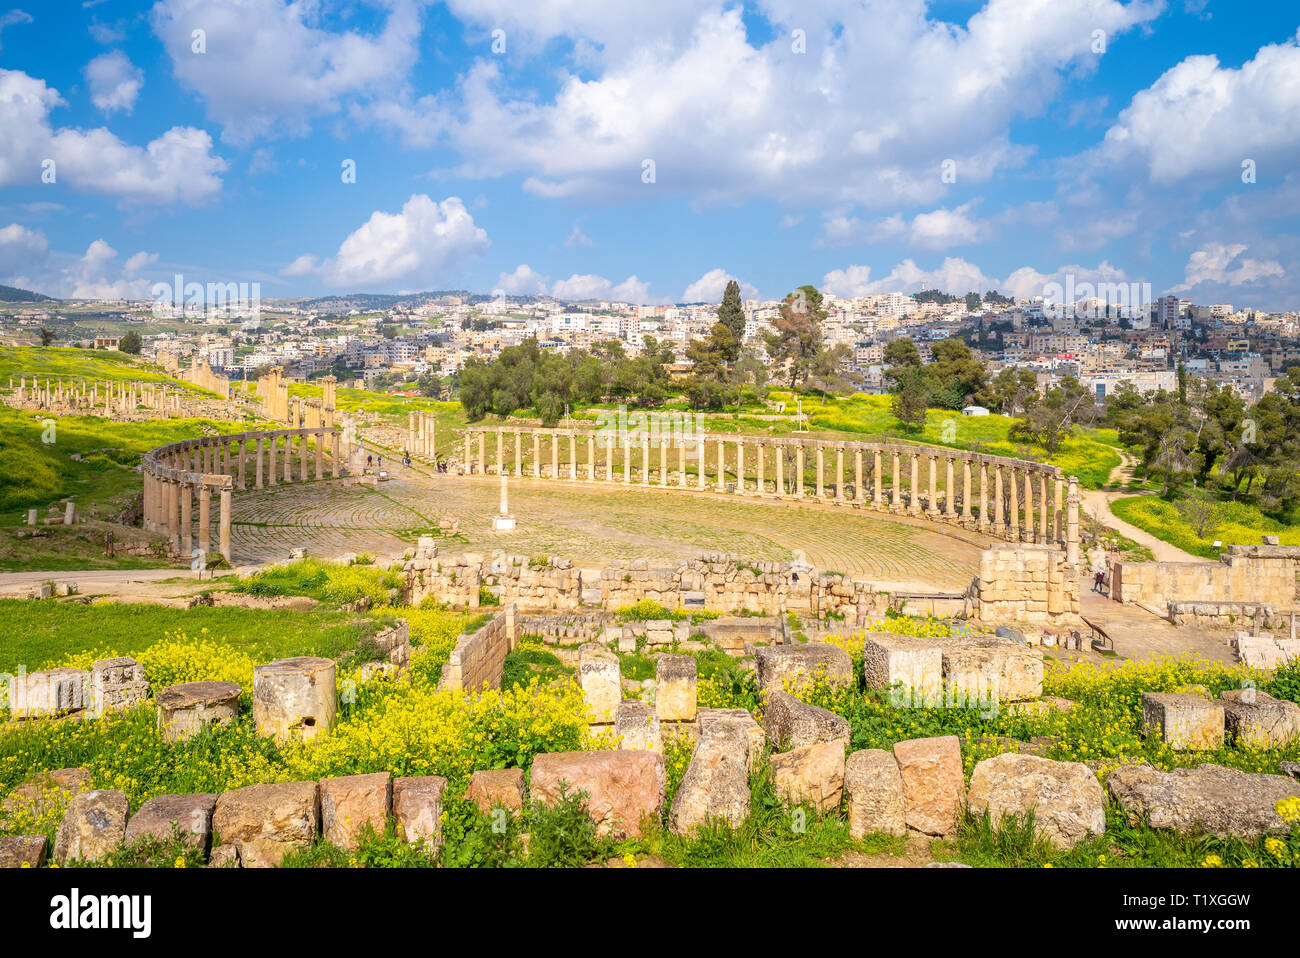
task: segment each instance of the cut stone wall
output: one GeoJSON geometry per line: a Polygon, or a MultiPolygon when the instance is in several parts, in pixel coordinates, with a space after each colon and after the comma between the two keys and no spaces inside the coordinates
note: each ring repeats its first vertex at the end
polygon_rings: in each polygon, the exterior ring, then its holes
{"type": "Polygon", "coordinates": [[[516,610],[514,604],[507,604],[488,622],[472,633],[462,634],[442,671],[439,683],[439,689],[479,690],[485,686],[496,689],[500,687],[506,655],[517,645],[516,610]]]}
{"type": "Polygon", "coordinates": [[[1113,569],[1112,596],[1121,602],[1149,604],[1165,608],[1169,602],[1261,603],[1281,608],[1296,607],[1297,585],[1296,575],[1300,565],[1300,547],[1232,545],[1217,562],[1118,562],[1113,569]]]}
{"type": "Polygon", "coordinates": [[[1063,551],[1047,548],[1024,547],[1020,548],[992,548],[981,553],[980,573],[973,582],[970,592],[970,617],[992,622],[1061,625],[1074,624],[1079,621],[1078,568],[1067,562],[1067,554],[1063,551]]]}

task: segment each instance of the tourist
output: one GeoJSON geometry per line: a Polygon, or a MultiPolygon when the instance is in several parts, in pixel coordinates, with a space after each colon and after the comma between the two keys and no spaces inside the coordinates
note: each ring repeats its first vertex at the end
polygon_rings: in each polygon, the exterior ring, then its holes
{"type": "Polygon", "coordinates": [[[1089,567],[1094,577],[1094,582],[1092,588],[1092,592],[1102,592],[1106,572],[1107,562],[1104,550],[1098,545],[1088,552],[1089,567]]]}

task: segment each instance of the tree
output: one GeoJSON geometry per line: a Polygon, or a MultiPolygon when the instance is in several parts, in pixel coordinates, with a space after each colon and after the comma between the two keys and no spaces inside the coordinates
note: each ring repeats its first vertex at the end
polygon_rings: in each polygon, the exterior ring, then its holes
{"type": "Polygon", "coordinates": [[[894,370],[898,368],[913,369],[919,369],[922,365],[921,355],[913,340],[909,337],[903,336],[890,341],[886,346],[883,352],[883,362],[889,368],[892,376],[894,370]]]}
{"type": "Polygon", "coordinates": [[[773,323],[774,332],[765,337],[767,350],[774,362],[785,367],[788,374],[790,387],[795,388],[806,379],[814,360],[822,346],[822,324],[827,314],[822,306],[823,296],[814,286],[804,285],[787,295],[783,301],[778,318],[773,323]]]}
{"type": "Polygon", "coordinates": [[[727,327],[732,335],[735,345],[727,361],[732,363],[738,358],[745,331],[745,316],[738,281],[730,280],[727,284],[717,313],[718,321],[727,327]]]}
{"type": "Polygon", "coordinates": [[[1092,393],[1073,376],[1064,376],[1058,385],[1050,390],[1044,400],[1027,409],[1022,417],[1013,424],[1010,434],[1013,439],[1030,442],[1042,446],[1049,455],[1053,455],[1079,422],[1088,422],[1095,419],[1095,400],[1092,393]]]}
{"type": "Polygon", "coordinates": [[[949,338],[933,343],[932,350],[934,361],[924,368],[930,405],[942,408],[960,409],[972,401],[988,401],[988,375],[984,364],[978,360],[965,342],[957,338],[949,338]]]}
{"type": "Polygon", "coordinates": [[[691,340],[686,349],[686,357],[693,365],[692,375],[687,384],[687,394],[694,408],[718,408],[726,403],[726,397],[731,385],[727,367],[728,357],[735,354],[736,344],[730,328],[720,321],[711,328],[709,338],[705,340],[691,340]]]}
{"type": "Polygon", "coordinates": [[[1008,367],[1000,371],[989,386],[989,406],[1004,415],[1014,417],[1037,402],[1039,398],[1037,390],[1037,379],[1033,370],[1008,367]]]}
{"type": "Polygon", "coordinates": [[[852,357],[849,347],[843,343],[820,351],[815,358],[809,372],[808,385],[822,393],[821,403],[823,407],[827,393],[848,391],[848,383],[844,374],[844,368],[852,357]]]}
{"type": "Polygon", "coordinates": [[[899,421],[903,428],[910,432],[918,430],[925,425],[928,396],[920,369],[912,369],[899,371],[899,387],[892,400],[891,407],[893,414],[899,421]]]}
{"type": "Polygon", "coordinates": [[[57,333],[53,330],[43,326],[39,329],[38,334],[41,346],[50,346],[57,337],[57,333]]]}
{"type": "Polygon", "coordinates": [[[119,350],[124,353],[134,355],[139,355],[142,348],[142,339],[138,332],[133,331],[129,331],[119,340],[119,350]]]}

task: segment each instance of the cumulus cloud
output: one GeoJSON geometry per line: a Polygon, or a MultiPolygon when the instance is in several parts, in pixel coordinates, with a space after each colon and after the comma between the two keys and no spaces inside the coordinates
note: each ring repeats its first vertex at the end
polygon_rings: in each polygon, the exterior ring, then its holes
{"type": "Polygon", "coordinates": [[[575,301],[594,300],[625,302],[637,304],[643,304],[652,302],[649,291],[649,283],[639,280],[636,275],[632,275],[617,285],[605,278],[595,274],[574,274],[564,280],[557,281],[552,285],[551,294],[555,298],[575,301]]]}
{"type": "MultiPolygon", "coordinates": [[[[62,278],[57,288],[59,297],[77,299],[113,300],[122,299],[141,300],[149,298],[150,282],[144,278],[125,275],[117,267],[117,251],[101,238],[93,241],[83,256],[62,271],[62,278]]],[[[127,272],[135,272],[130,268],[134,263],[137,268],[157,259],[157,255],[140,252],[127,260],[127,272]]]]}
{"type": "Polygon", "coordinates": [[[987,239],[991,233],[991,228],[971,215],[976,203],[972,201],[952,209],[942,208],[918,214],[909,221],[900,213],[874,221],[866,221],[840,214],[826,218],[820,246],[842,246],[902,240],[922,249],[943,250],[953,246],[976,243],[987,239]]]}
{"type": "Polygon", "coordinates": [[[893,292],[913,293],[925,289],[936,289],[953,294],[963,294],[968,291],[995,288],[998,284],[996,279],[985,274],[974,264],[960,258],[947,257],[936,270],[923,270],[910,258],[898,264],[886,275],[877,280],[872,280],[870,266],[856,265],[827,273],[823,278],[822,290],[844,298],[893,292]]]}
{"type": "Polygon", "coordinates": [[[110,113],[117,109],[131,114],[144,80],[143,71],[133,65],[124,53],[115,50],[96,57],[86,66],[85,74],[91,93],[92,103],[103,112],[110,113]]]}
{"type": "MultiPolygon", "coordinates": [[[[716,268],[707,272],[696,281],[688,286],[683,293],[681,303],[691,303],[720,302],[727,284],[734,280],[739,282],[738,278],[720,268],[716,268]]],[[[752,284],[740,282],[741,299],[758,298],[758,291],[752,284]]]]}
{"type": "Polygon", "coordinates": [[[53,128],[48,117],[52,109],[66,104],[55,89],[21,71],[0,69],[0,186],[40,183],[44,161],[53,160],[57,180],[76,190],[117,196],[125,203],[152,204],[188,203],[195,206],[219,194],[225,162],[212,153],[212,140],[205,131],[189,127],[173,127],[143,147],[127,144],[105,128],[91,129],[53,128]]]}
{"type": "Polygon", "coordinates": [[[412,194],[397,214],[378,211],[342,242],[335,256],[320,264],[319,271],[326,284],[333,287],[392,287],[411,282],[421,288],[438,288],[463,263],[482,254],[490,244],[486,231],[476,225],[460,198],[452,196],[439,203],[424,194],[412,194]]]}
{"type": "Polygon", "coordinates": [[[499,290],[508,295],[537,295],[545,292],[548,284],[548,278],[538,273],[526,264],[521,264],[511,273],[500,272],[493,291],[499,290]]]}
{"type": "Polygon", "coordinates": [[[1242,256],[1248,248],[1246,244],[1236,243],[1232,244],[1210,243],[1204,248],[1192,253],[1185,268],[1184,282],[1171,288],[1175,292],[1187,291],[1202,283],[1210,283],[1231,286],[1238,286],[1255,283],[1266,278],[1281,278],[1286,272],[1277,260],[1261,260],[1242,256]]]}
{"type": "Polygon", "coordinates": [[[318,267],[316,257],[311,254],[302,254],[278,272],[283,277],[299,277],[315,273],[318,267]]]}
{"type": "MultiPolygon", "coordinates": [[[[49,249],[48,241],[44,233],[16,223],[12,223],[0,229],[0,276],[12,279],[23,276],[46,259],[49,249]]],[[[19,285],[13,282],[6,285],[19,285]]]]}

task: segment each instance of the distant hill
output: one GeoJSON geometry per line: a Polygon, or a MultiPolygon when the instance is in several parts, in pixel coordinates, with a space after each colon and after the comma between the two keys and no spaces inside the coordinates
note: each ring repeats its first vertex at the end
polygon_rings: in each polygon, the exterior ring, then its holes
{"type": "Polygon", "coordinates": [[[28,290],[8,286],[0,285],[0,302],[41,302],[46,301],[57,302],[51,297],[28,290]]]}

